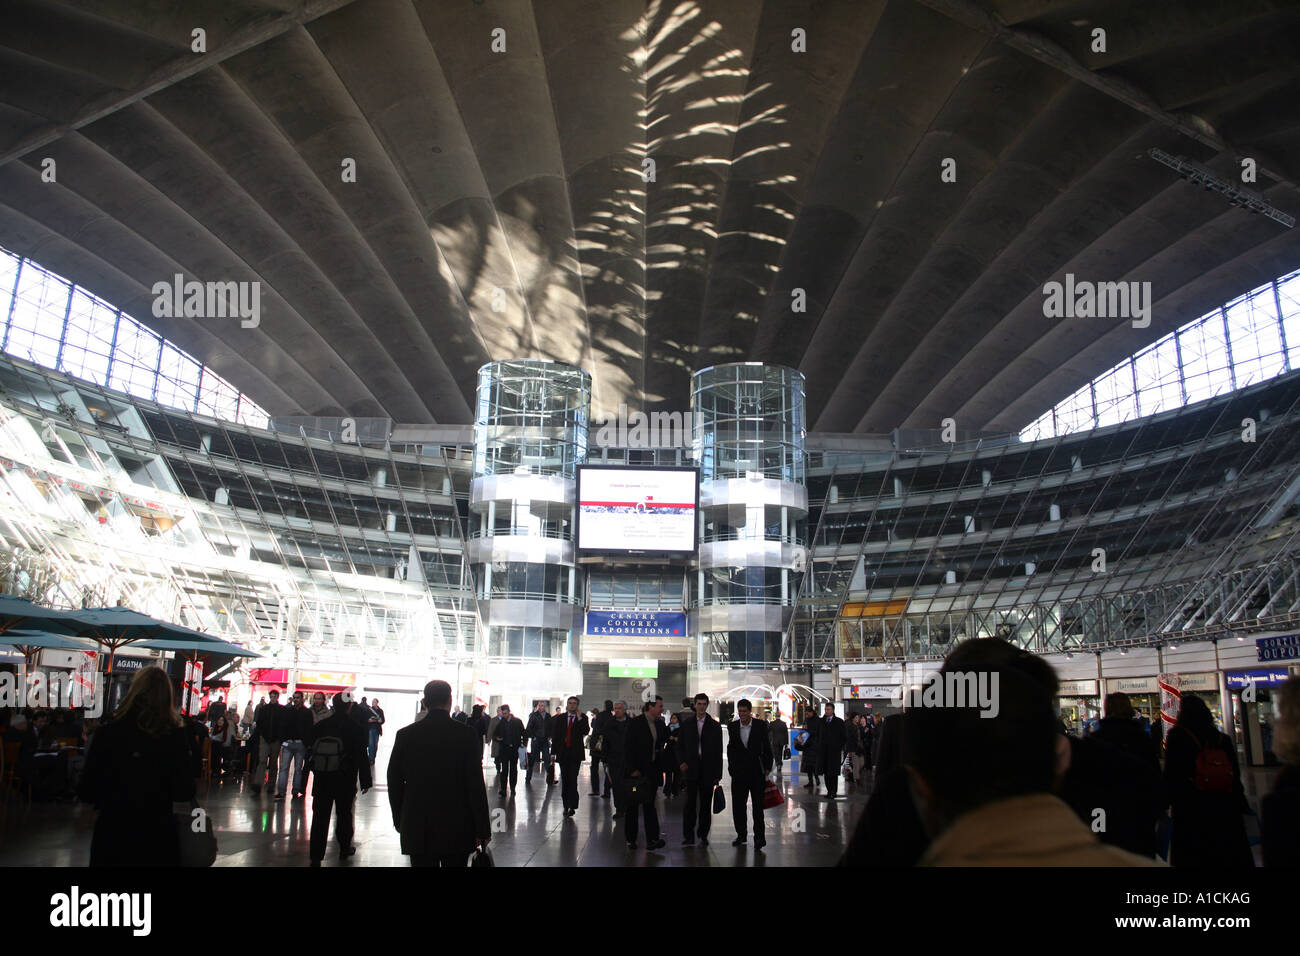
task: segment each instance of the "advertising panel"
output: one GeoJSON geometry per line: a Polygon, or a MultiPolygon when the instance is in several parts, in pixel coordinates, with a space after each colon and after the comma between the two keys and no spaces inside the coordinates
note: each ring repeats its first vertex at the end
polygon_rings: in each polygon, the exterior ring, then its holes
{"type": "Polygon", "coordinates": [[[603,554],[693,554],[697,547],[698,473],[694,468],[648,468],[581,466],[578,470],[578,547],[581,552],[603,554]]]}

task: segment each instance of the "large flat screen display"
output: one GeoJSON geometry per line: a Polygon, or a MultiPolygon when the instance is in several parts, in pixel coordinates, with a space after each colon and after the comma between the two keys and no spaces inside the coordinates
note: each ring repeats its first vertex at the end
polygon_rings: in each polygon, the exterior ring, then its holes
{"type": "Polygon", "coordinates": [[[697,546],[698,472],[695,468],[646,468],[607,466],[580,466],[578,470],[578,548],[582,552],[606,554],[694,554],[697,546]]]}

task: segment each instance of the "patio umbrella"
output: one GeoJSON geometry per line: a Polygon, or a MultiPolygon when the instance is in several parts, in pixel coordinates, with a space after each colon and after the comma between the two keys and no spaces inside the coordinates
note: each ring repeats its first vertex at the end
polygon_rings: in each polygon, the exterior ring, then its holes
{"type": "Polygon", "coordinates": [[[26,672],[31,673],[34,658],[43,649],[54,649],[92,651],[97,650],[97,645],[91,640],[43,631],[18,628],[12,628],[0,634],[0,645],[12,646],[22,654],[26,660],[26,672]]]}
{"type": "Polygon", "coordinates": [[[44,607],[24,598],[6,594],[0,594],[0,635],[14,628],[37,631],[67,633],[65,621],[69,612],[44,607]]]}
{"type": "MultiPolygon", "coordinates": [[[[189,651],[191,661],[196,662],[200,654],[229,658],[240,657],[256,658],[260,655],[218,638],[195,631],[196,637],[175,637],[153,638],[137,642],[138,646],[153,649],[164,650],[189,651]]],[[[190,685],[187,680],[181,706],[183,711],[187,711],[190,704],[190,685]]]]}
{"type": "Polygon", "coordinates": [[[70,610],[61,622],[64,627],[77,636],[90,639],[109,650],[109,668],[111,672],[116,650],[120,647],[153,639],[168,639],[206,642],[213,640],[211,636],[189,628],[159,620],[124,607],[70,610]]]}

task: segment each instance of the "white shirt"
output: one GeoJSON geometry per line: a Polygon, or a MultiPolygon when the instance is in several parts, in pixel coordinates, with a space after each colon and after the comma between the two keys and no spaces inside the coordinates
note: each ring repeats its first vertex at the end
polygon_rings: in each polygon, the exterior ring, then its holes
{"type": "Polygon", "coordinates": [[[747,747],[753,723],[752,718],[749,724],[740,723],[740,738],[743,746],[747,747]]]}

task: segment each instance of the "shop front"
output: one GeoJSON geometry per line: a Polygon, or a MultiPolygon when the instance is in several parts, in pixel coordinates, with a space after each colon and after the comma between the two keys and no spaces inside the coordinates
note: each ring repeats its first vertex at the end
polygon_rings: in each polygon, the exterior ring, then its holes
{"type": "Polygon", "coordinates": [[[1060,681],[1058,689],[1058,709],[1061,720],[1069,734],[1079,736],[1094,731],[1101,716],[1100,701],[1098,695],[1098,681],[1094,679],[1060,681]]]}
{"type": "Polygon", "coordinates": [[[852,683],[841,686],[841,717],[855,711],[865,716],[872,716],[878,721],[901,708],[902,690],[901,684],[852,683]]]}
{"type": "Polygon", "coordinates": [[[1286,665],[1230,672],[1226,674],[1226,683],[1232,698],[1234,721],[1240,731],[1238,743],[1248,766],[1275,766],[1278,762],[1273,750],[1273,735],[1277,717],[1275,689],[1290,679],[1290,670],[1286,665]]]}
{"type": "Polygon", "coordinates": [[[1105,683],[1106,694],[1122,692],[1128,696],[1136,716],[1149,729],[1160,724],[1161,700],[1157,677],[1133,677],[1108,679],[1105,683]]]}
{"type": "Polygon", "coordinates": [[[1210,710],[1217,727],[1225,729],[1222,708],[1222,699],[1219,686],[1219,673],[1215,671],[1171,675],[1173,679],[1172,683],[1177,689],[1180,699],[1196,697],[1202,700],[1210,710]]]}

